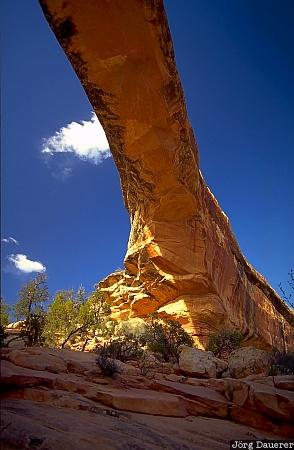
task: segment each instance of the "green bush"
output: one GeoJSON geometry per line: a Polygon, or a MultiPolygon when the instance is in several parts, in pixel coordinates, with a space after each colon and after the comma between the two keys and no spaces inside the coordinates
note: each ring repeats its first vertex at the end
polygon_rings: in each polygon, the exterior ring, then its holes
{"type": "Polygon", "coordinates": [[[20,288],[18,301],[15,305],[15,313],[18,320],[22,319],[22,330],[19,337],[24,339],[27,346],[40,345],[44,342],[43,336],[43,332],[45,324],[46,315],[44,307],[44,303],[48,300],[49,296],[47,282],[47,278],[45,274],[38,274],[35,278],[29,281],[20,288]]]}
{"type": "Polygon", "coordinates": [[[45,323],[46,318],[46,314],[42,311],[37,311],[39,312],[29,314],[24,322],[23,321],[22,330],[20,336],[24,338],[27,346],[42,345],[44,344],[44,339],[43,334],[45,323]]]}
{"type": "Polygon", "coordinates": [[[235,330],[226,330],[224,329],[210,335],[208,344],[206,350],[213,352],[216,357],[221,358],[227,358],[231,352],[240,347],[241,343],[244,338],[243,334],[239,331],[235,330]]]}
{"type": "Polygon", "coordinates": [[[9,324],[10,320],[9,314],[10,308],[8,305],[6,305],[3,298],[1,298],[0,303],[0,324],[5,327],[9,324]]]}
{"type": "Polygon", "coordinates": [[[6,346],[5,342],[7,337],[8,337],[8,335],[5,331],[5,329],[4,325],[0,324],[0,347],[2,347],[6,346]]]}
{"type": "Polygon", "coordinates": [[[115,328],[115,335],[119,337],[124,337],[133,340],[133,339],[140,340],[144,334],[145,332],[146,327],[146,323],[143,319],[139,318],[130,318],[132,319],[124,320],[122,321],[117,324],[115,328]]]}
{"type": "Polygon", "coordinates": [[[165,319],[162,320],[155,316],[151,316],[147,322],[144,334],[141,339],[141,341],[149,350],[162,356],[165,361],[169,361],[171,359],[176,359],[178,362],[180,351],[180,347],[184,345],[192,347],[194,343],[192,337],[185,331],[180,323],[176,321],[165,319]]]}
{"type": "Polygon", "coordinates": [[[68,290],[58,291],[55,296],[52,302],[49,306],[45,325],[44,334],[47,345],[64,348],[70,343],[71,344],[76,340],[82,343],[82,350],[84,350],[89,340],[95,338],[96,334],[103,335],[106,328],[106,323],[109,322],[110,307],[105,300],[103,294],[98,289],[87,296],[83,287],[80,287],[75,293],[73,289],[68,290]]]}
{"type": "Polygon", "coordinates": [[[17,302],[14,307],[17,320],[26,320],[30,314],[35,314],[39,313],[44,312],[44,305],[48,300],[49,296],[47,282],[47,278],[45,274],[38,274],[35,278],[29,281],[20,288],[19,294],[19,298],[17,302]]]}
{"type": "Polygon", "coordinates": [[[294,375],[294,353],[292,352],[287,353],[276,351],[274,351],[271,356],[270,361],[270,366],[268,374],[269,375],[273,376],[278,375],[294,375]]]}
{"type": "Polygon", "coordinates": [[[143,353],[143,349],[138,341],[134,339],[133,340],[126,338],[121,337],[103,344],[103,346],[98,346],[96,350],[98,354],[102,357],[116,359],[125,362],[129,360],[137,359],[141,357],[143,353]]]}
{"type": "Polygon", "coordinates": [[[101,355],[97,355],[96,362],[98,366],[102,372],[105,376],[113,377],[115,374],[120,372],[119,368],[116,362],[113,360],[101,355]]]}
{"type": "Polygon", "coordinates": [[[181,345],[193,346],[193,340],[178,322],[166,319],[162,320],[153,314],[144,323],[132,324],[127,321],[115,331],[118,336],[103,344],[97,347],[96,352],[101,356],[107,358],[117,359],[123,362],[130,360],[140,360],[142,363],[142,370],[145,371],[147,362],[145,363],[144,353],[146,349],[157,354],[159,358],[163,358],[164,362],[173,359],[178,360],[181,345]]]}

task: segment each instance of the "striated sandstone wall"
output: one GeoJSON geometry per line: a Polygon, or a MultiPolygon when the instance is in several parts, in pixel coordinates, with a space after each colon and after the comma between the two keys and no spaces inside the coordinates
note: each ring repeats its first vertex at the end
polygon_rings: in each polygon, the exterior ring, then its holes
{"type": "Polygon", "coordinates": [[[187,115],[183,93],[176,67],[172,42],[163,6],[162,0],[66,0],[41,0],[42,8],[49,23],[75,70],[95,111],[105,130],[120,176],[124,200],[131,219],[131,231],[125,261],[125,270],[110,275],[99,284],[114,307],[114,317],[143,316],[156,310],[163,316],[177,318],[202,346],[211,332],[222,327],[236,327],[243,330],[250,341],[262,347],[276,346],[281,349],[293,347],[293,314],[261,275],[256,272],[243,257],[232,231],[228,220],[204,182],[199,169],[197,145],[187,115]]]}

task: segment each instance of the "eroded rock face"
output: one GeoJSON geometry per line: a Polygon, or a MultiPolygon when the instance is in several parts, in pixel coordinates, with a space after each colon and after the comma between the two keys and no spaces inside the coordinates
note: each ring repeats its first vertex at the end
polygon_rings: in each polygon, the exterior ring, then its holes
{"type": "Polygon", "coordinates": [[[105,131],[120,175],[124,200],[131,217],[131,230],[125,261],[125,270],[110,275],[100,284],[114,308],[114,317],[144,316],[156,310],[162,315],[179,320],[201,346],[206,343],[208,334],[222,327],[240,328],[251,340],[263,347],[275,346],[280,349],[289,348],[294,341],[290,323],[294,316],[262,276],[256,272],[244,258],[232,233],[228,219],[207,187],[199,170],[197,145],[187,115],[183,93],[176,67],[172,43],[163,6],[162,0],[93,1],[67,0],[40,0],[49,23],[74,68],[105,131]]]}

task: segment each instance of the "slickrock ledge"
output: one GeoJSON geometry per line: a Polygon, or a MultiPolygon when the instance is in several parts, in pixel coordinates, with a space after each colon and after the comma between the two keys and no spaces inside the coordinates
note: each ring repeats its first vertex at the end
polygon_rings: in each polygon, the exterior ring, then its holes
{"type": "Polygon", "coordinates": [[[205,344],[210,333],[222,327],[234,327],[243,331],[251,343],[262,348],[275,347],[282,350],[293,348],[294,338],[292,312],[265,280],[245,259],[232,232],[228,219],[207,187],[199,169],[197,145],[187,115],[183,92],[176,67],[172,42],[162,1],[158,0],[93,1],[87,0],[40,0],[41,5],[49,23],[72,65],[106,133],[114,160],[119,172],[125,204],[131,217],[131,229],[125,261],[125,270],[111,274],[100,284],[114,308],[114,317],[144,316],[156,310],[163,316],[178,319],[194,337],[200,347],[205,344]]]}
{"type": "Polygon", "coordinates": [[[230,439],[282,439],[294,437],[293,419],[294,411],[294,376],[267,377],[253,376],[242,379],[199,379],[181,376],[171,373],[158,372],[149,377],[128,374],[126,369],[114,379],[104,378],[95,363],[95,354],[64,350],[33,347],[21,350],[7,349],[2,350],[1,377],[1,450],[38,448],[50,450],[101,449],[128,449],[135,448],[139,450],[159,449],[220,450],[227,449],[230,439]]]}

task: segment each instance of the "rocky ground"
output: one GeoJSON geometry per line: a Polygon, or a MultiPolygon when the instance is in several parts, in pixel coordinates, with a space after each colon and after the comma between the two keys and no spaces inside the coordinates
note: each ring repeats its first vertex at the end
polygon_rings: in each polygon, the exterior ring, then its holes
{"type": "Polygon", "coordinates": [[[147,376],[142,376],[135,361],[130,364],[120,363],[121,373],[113,379],[103,377],[95,363],[95,354],[75,351],[39,348],[2,349],[2,412],[1,437],[2,449],[111,449],[177,449],[181,450],[196,449],[227,449],[230,439],[294,438],[293,418],[294,414],[294,376],[267,377],[259,375],[236,379],[230,378],[194,378],[178,374],[166,364],[157,364],[147,376]]]}

